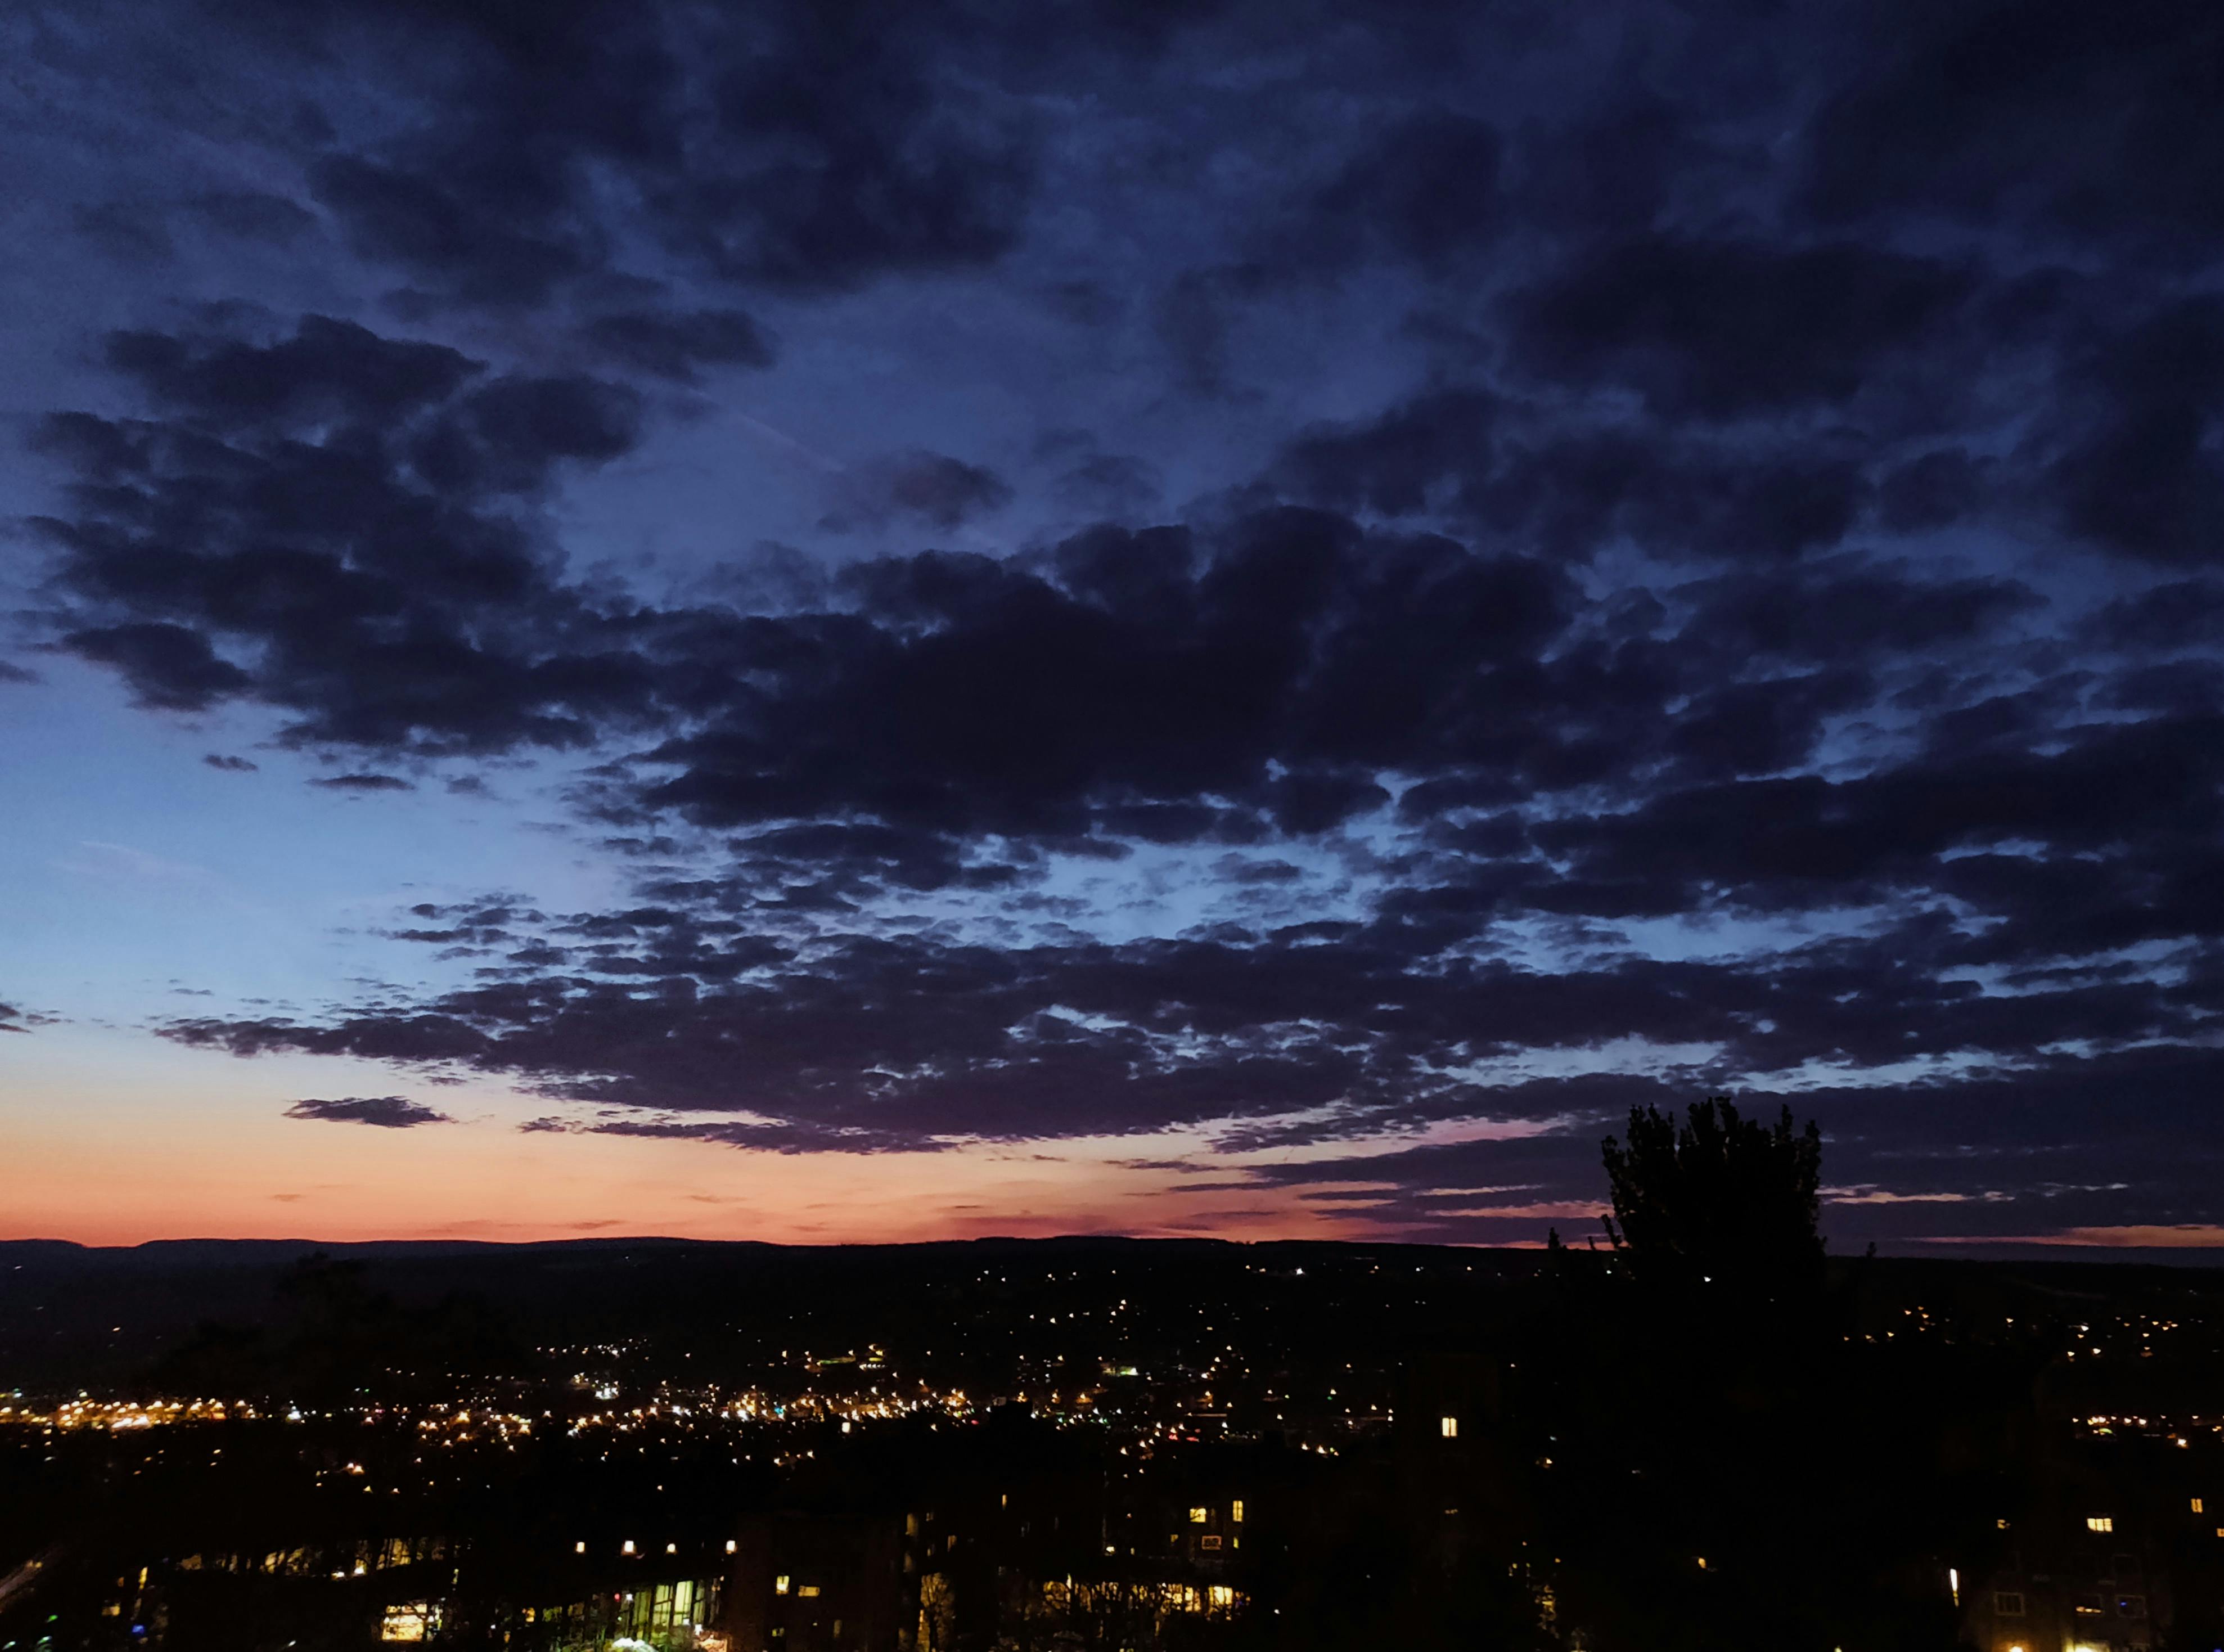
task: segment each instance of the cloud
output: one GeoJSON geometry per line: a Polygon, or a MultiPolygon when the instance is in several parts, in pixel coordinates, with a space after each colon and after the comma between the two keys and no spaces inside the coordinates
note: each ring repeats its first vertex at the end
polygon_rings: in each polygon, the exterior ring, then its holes
{"type": "Polygon", "coordinates": [[[2012,1244],[2079,1247],[2203,1250],[2224,1247],[2224,1225],[2210,1223],[2078,1226],[2054,1232],[1974,1236],[1928,1236],[1921,1243],[1937,1244],[2012,1244]]]}
{"type": "Polygon", "coordinates": [[[2224,417],[2217,407],[2224,390],[2224,302],[2207,298],[2178,301],[2150,314],[2065,372],[2075,435],[2046,472],[2068,529],[2108,549],[2165,566],[2210,563],[2224,554],[2224,417]]]}
{"type": "Polygon", "coordinates": [[[698,383],[704,366],[727,365],[761,369],[771,366],[775,356],[772,339],[749,315],[736,309],[719,309],[682,313],[636,310],[602,314],[584,324],[579,333],[589,347],[614,363],[683,384],[698,383]]]}
{"type": "Polygon", "coordinates": [[[379,60],[389,94],[414,115],[391,140],[328,149],[308,170],[311,192],[359,255],[404,275],[418,291],[444,303],[506,307],[545,303],[567,285],[610,271],[628,239],[645,240],[717,275],[805,293],[853,288],[891,272],[960,269],[995,260],[1014,242],[1032,191],[1034,152],[1016,106],[970,78],[940,73],[970,37],[958,20],[926,14],[853,15],[785,3],[732,18],[671,6],[573,5],[551,13],[530,32],[477,10],[395,12],[340,4],[271,15],[255,24],[287,67],[351,47],[379,60]],[[605,218],[621,200],[630,236],[614,234],[605,218]]]}
{"type": "Polygon", "coordinates": [[[385,1129],[402,1129],[427,1124],[455,1122],[448,1116],[430,1107],[399,1096],[296,1100],[285,1110],[286,1117],[359,1123],[385,1129]]]}
{"type": "Polygon", "coordinates": [[[553,472],[616,458],[636,440],[639,402],[631,389],[577,376],[490,375],[456,351],[310,316],[291,335],[261,340],[215,333],[114,335],[109,359],[163,410],[153,420],[112,420],[70,412],[47,420],[38,445],[79,478],[76,514],[35,523],[54,550],[54,587],[75,618],[58,645],[123,672],[144,705],[189,712],[247,693],[294,712],[287,741],[408,750],[579,744],[602,717],[618,723],[647,712],[650,687],[623,625],[550,577],[552,550],[536,513],[553,472]]]}
{"type": "Polygon", "coordinates": [[[1158,505],[1162,493],[1162,480],[1155,466],[1136,456],[1096,453],[1081,459],[1058,478],[1052,487],[1061,503],[1092,515],[1121,521],[1142,516],[1158,505]]]}
{"type": "Polygon", "coordinates": [[[1808,405],[1845,402],[1935,333],[1973,288],[1969,274],[1946,263],[1841,242],[1792,250],[1754,242],[1695,240],[1656,235],[1614,246],[1517,294],[1512,301],[1513,349],[1527,370],[1538,376],[1627,386],[1662,417],[1722,420],[1808,405]]]}
{"type": "Polygon", "coordinates": [[[258,766],[251,761],[237,756],[211,753],[204,756],[202,761],[205,765],[220,771],[239,773],[256,772],[258,766]]]}
{"type": "Polygon", "coordinates": [[[1011,486],[987,469],[943,454],[913,449],[844,472],[835,482],[836,507],[821,526],[840,533],[858,526],[881,527],[898,521],[948,531],[976,516],[1001,508],[1014,497],[1011,486]]]}
{"type": "Polygon", "coordinates": [[[2032,6],[2000,4],[1941,10],[1912,5],[1880,8],[1869,21],[1874,32],[1805,135],[1804,206],[1819,219],[1843,225],[1925,211],[1984,226],[2012,225],[2069,242],[2120,245],[2132,256],[2198,260],[2224,237],[2224,212],[2204,181],[2224,149],[2224,117],[2187,67],[2218,49],[2220,20],[2200,4],[2158,3],[2097,15],[2059,0],[2032,6]]]}
{"type": "Polygon", "coordinates": [[[79,206],[72,215],[77,233],[110,258],[123,263],[150,264],[166,261],[175,250],[159,213],[117,201],[79,206]]]}
{"type": "Polygon", "coordinates": [[[1471,116],[1435,110],[1403,121],[1352,157],[1312,201],[1314,256],[1353,257],[1368,250],[1350,238],[1363,237],[1394,257],[1431,267],[1482,249],[1500,227],[1499,176],[1502,143],[1493,126],[1471,116]]]}
{"type": "Polygon", "coordinates": [[[313,780],[310,783],[327,789],[359,794],[388,791],[415,790],[414,783],[398,776],[378,773],[357,772],[313,780]]]}
{"type": "Polygon", "coordinates": [[[259,191],[220,191],[204,193],[187,203],[187,210],[212,230],[238,239],[284,246],[294,244],[317,226],[316,215],[288,197],[259,191]]]}
{"type": "Polygon", "coordinates": [[[185,627],[161,623],[136,623],[75,630],[62,638],[63,648],[88,660],[117,668],[130,684],[139,704],[152,709],[197,712],[249,688],[253,680],[238,667],[219,657],[206,637],[185,627]]]}

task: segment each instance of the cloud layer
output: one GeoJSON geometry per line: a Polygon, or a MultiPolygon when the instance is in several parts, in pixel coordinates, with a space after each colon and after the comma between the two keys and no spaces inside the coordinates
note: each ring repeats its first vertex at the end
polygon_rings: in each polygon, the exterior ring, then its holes
{"type": "MultiPolygon", "coordinates": [[[[389,984],[308,1009],[233,1008],[162,1029],[187,1046],[321,1054],[503,1079],[568,1108],[537,1126],[844,1153],[1173,1133],[1201,1164],[1417,1235],[1520,1237],[1593,1187],[1595,1136],[1627,1105],[1731,1088],[1822,1116],[1847,1223],[1890,1238],[2215,1222],[2224,906],[2224,231],[2211,187],[2224,117],[2189,67],[2221,47],[2210,7],[1620,5],[1594,31],[1549,9],[1057,7],[1031,21],[956,7],[771,7],[731,20],[671,7],[357,9],[229,10],[205,73],[309,88],[290,116],[208,138],[286,185],[249,191],[157,170],[74,222],[88,256],[150,285],[188,257],[251,286],[262,247],[328,272],[321,304],[217,300],[88,328],[86,394],[36,424],[47,479],[27,643],[110,670],[151,715],[263,718],[270,750],[359,809],[481,795],[496,769],[548,777],[565,824],[628,893],[603,909],[553,911],[525,890],[395,914],[389,984]],[[666,563],[616,560],[580,515],[674,455],[787,374],[868,432],[835,459],[773,431],[807,479],[799,543],[736,550],[717,517],[674,503],[666,563]],[[971,304],[1009,319],[973,415],[907,436],[875,422],[901,371],[962,377],[944,317],[971,304]],[[1001,410],[1055,361],[1074,392],[1020,442],[1001,410]]],[[[175,5],[136,20],[118,74],[149,73],[199,14],[175,5]]],[[[444,1116],[393,1096],[296,1104],[292,1115],[404,1126],[444,1116]]],[[[281,758],[206,757],[262,784],[281,758]]]]}

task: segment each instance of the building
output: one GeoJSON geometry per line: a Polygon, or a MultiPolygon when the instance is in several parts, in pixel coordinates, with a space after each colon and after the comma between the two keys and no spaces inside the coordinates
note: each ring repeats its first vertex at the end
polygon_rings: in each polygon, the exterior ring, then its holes
{"type": "Polygon", "coordinates": [[[746,1516],[740,1526],[728,1586],[726,1620],[734,1652],[897,1652],[915,1643],[920,1607],[919,1558],[907,1548],[905,1517],[888,1515],[823,1515],[779,1513],[746,1516]]]}

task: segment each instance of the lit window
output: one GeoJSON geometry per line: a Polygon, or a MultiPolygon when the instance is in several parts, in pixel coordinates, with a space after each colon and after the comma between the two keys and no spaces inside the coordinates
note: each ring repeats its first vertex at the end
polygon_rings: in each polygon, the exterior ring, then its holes
{"type": "Polygon", "coordinates": [[[2113,1517],[2108,1516],[2088,1516],[2085,1521],[2088,1530],[2097,1533],[2112,1533],[2113,1529],[2113,1517]]]}
{"type": "Polygon", "coordinates": [[[582,1541],[575,1543],[575,1554],[584,1554],[587,1549],[587,1544],[582,1541]]]}
{"type": "Polygon", "coordinates": [[[2195,1497],[2190,1499],[2190,1511],[2196,1514],[2204,1513],[2204,1507],[2203,1499],[2199,1497],[2195,1497]]]}
{"type": "Polygon", "coordinates": [[[386,1642],[420,1642],[426,1639],[433,1609],[426,1604],[386,1606],[381,1627],[381,1640],[386,1642]]]}
{"type": "Polygon", "coordinates": [[[1993,1610],[1996,1615],[2006,1617],[2023,1617],[2025,1613],[2025,1598],[2020,1592],[1995,1592],[1993,1598],[1993,1610]]]}
{"type": "Polygon", "coordinates": [[[1236,1523],[1241,1523],[1244,1518],[1244,1504],[1242,1499],[1235,1499],[1231,1505],[1231,1520],[1236,1523]]]}
{"type": "Polygon", "coordinates": [[[1209,1509],[1200,1506],[1189,1509],[1189,1519],[1191,1523],[1199,1524],[1206,1523],[1209,1518],[1209,1509]]]}
{"type": "Polygon", "coordinates": [[[677,1549],[676,1542],[668,1542],[667,1548],[667,1554],[676,1554],[677,1549]]]}
{"type": "Polygon", "coordinates": [[[821,1592],[818,1585],[802,1585],[796,1592],[800,1598],[810,1598],[818,1597],[821,1592]]]}
{"type": "Polygon", "coordinates": [[[630,1555],[636,1552],[635,1542],[632,1540],[624,1540],[622,1545],[622,1553],[630,1555]]]}
{"type": "Polygon", "coordinates": [[[1458,1419],[1455,1416],[1447,1415],[1440,1418],[1440,1427],[1441,1437],[1448,1439],[1456,1438],[1458,1434],[1458,1419]]]}
{"type": "Polygon", "coordinates": [[[1199,1540],[1200,1548],[1206,1550],[1216,1550],[1221,1548],[1222,1541],[1217,1534],[1203,1535],[1199,1540]]]}
{"type": "Polygon", "coordinates": [[[777,1575],[774,1580],[774,1590],[776,1594],[786,1595],[790,1592],[790,1579],[787,1574],[777,1575]]]}
{"type": "Polygon", "coordinates": [[[725,1545],[725,1552],[730,1554],[735,1554],[738,1548],[736,1540],[728,1539],[725,1545]]]}

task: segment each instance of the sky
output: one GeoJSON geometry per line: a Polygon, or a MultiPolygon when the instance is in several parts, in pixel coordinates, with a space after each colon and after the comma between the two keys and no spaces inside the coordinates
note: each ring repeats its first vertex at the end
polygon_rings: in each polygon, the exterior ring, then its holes
{"type": "Polygon", "coordinates": [[[1823,1124],[1826,1231],[1840,1251],[2214,1250],[2224,1229],[2224,12],[2204,0],[1398,3],[571,0],[76,0],[7,11],[0,302],[0,1237],[553,1237],[629,1232],[825,1242],[1094,1231],[1525,1244],[1596,1231],[1601,1143],[1632,1109],[1718,1095],[1823,1124]]]}

